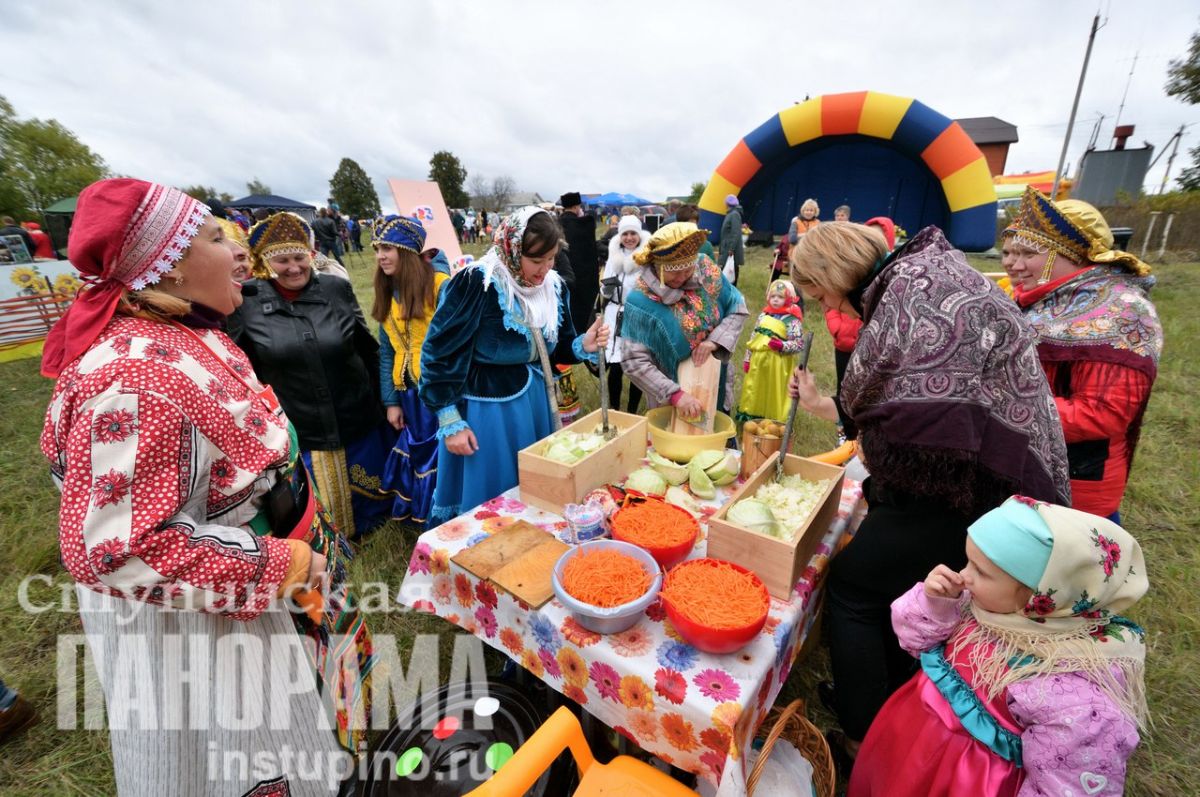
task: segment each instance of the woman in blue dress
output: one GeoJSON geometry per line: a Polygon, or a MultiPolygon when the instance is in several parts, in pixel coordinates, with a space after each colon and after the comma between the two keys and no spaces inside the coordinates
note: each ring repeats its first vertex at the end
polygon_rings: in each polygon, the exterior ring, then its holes
{"type": "Polygon", "coordinates": [[[421,353],[420,400],[438,416],[438,475],[429,525],[439,524],[517,485],[517,452],[560,428],[553,382],[553,366],[595,359],[595,352],[608,341],[608,329],[598,319],[585,334],[577,335],[569,310],[569,291],[552,267],[562,240],[562,231],[552,214],[530,205],[505,218],[496,234],[496,244],[485,256],[453,277],[443,290],[421,353]]]}
{"type": "Polygon", "coordinates": [[[391,509],[392,518],[424,525],[428,520],[437,476],[438,418],[419,399],[417,387],[421,374],[421,353],[442,287],[450,276],[439,272],[422,256],[427,233],[418,218],[390,215],[376,221],[373,230],[373,243],[377,267],[374,278],[375,297],[371,315],[379,324],[381,400],[386,410],[387,422],[398,432],[384,469],[383,485],[394,497],[391,509]]]}

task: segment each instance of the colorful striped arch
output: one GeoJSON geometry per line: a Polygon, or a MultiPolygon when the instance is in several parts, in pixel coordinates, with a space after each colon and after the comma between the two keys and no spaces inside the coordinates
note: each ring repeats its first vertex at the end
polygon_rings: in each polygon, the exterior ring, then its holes
{"type": "MultiPolygon", "coordinates": [[[[743,137],[716,168],[700,200],[700,225],[718,235],[725,212],[725,196],[739,195],[752,179],[759,183],[781,169],[796,148],[813,147],[812,157],[820,157],[819,144],[851,136],[893,149],[913,160],[919,160],[940,185],[945,207],[938,214],[923,213],[919,223],[939,223],[953,245],[969,251],[983,251],[994,245],[996,225],[996,193],[985,157],[959,124],[916,100],[870,91],[819,96],[783,110],[743,137]]],[[[831,207],[822,210],[827,219],[831,207]]]]}

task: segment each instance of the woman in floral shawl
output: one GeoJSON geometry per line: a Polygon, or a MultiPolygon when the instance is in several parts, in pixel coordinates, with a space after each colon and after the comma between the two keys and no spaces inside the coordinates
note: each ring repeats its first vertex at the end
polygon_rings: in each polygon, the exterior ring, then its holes
{"type": "Polygon", "coordinates": [[[1074,507],[1120,523],[1119,510],[1163,346],[1162,326],[1148,294],[1154,283],[1149,266],[1131,254],[1113,249],[1113,236],[1102,215],[1091,205],[1074,199],[1055,203],[1030,187],[1013,222],[1004,232],[1005,249],[1011,253],[1014,296],[1038,336],[1038,354],[1055,398],[1066,441],[1074,507]]]}
{"type": "Polygon", "coordinates": [[[438,415],[438,473],[430,519],[431,528],[517,485],[517,452],[561,427],[553,381],[553,365],[592,359],[599,346],[607,344],[608,331],[598,319],[586,333],[577,335],[569,310],[569,292],[553,266],[562,238],[561,228],[548,212],[529,205],[506,218],[495,235],[495,245],[483,258],[456,274],[444,287],[422,348],[418,392],[423,403],[438,415]]]}
{"type": "Polygon", "coordinates": [[[748,315],[743,297],[710,258],[699,252],[709,233],[688,222],[677,222],[661,227],[633,257],[643,268],[635,291],[626,298],[622,330],[622,366],[627,376],[645,393],[649,408],[671,403],[686,417],[697,417],[703,410],[697,399],[683,392],[676,380],[678,363],[690,356],[698,366],[714,355],[722,361],[722,386],[718,406],[728,412],[732,391],[732,372],[726,366],[748,315]]]}
{"type": "Polygon", "coordinates": [[[808,371],[793,374],[792,391],[806,410],[831,422],[841,419],[848,437],[856,437],[871,475],[864,486],[869,510],[852,544],[832,561],[827,611],[835,692],[825,696],[834,702],[852,754],[886,697],[912,674],[912,661],[900,648],[891,627],[889,605],[938,563],[963,568],[965,530],[974,520],[1016,492],[1046,501],[1070,503],[1065,447],[1055,407],[1036,356],[1034,334],[1008,297],[970,266],[937,228],[929,226],[891,254],[879,229],[837,221],[811,229],[791,252],[793,281],[806,295],[863,321],[838,397],[821,397],[808,371]]]}

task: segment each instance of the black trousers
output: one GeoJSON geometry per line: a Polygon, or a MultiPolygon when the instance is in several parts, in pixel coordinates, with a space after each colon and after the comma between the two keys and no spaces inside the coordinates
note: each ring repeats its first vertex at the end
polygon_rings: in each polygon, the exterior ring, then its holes
{"type": "Polygon", "coordinates": [[[965,538],[971,519],[935,501],[888,490],[868,480],[863,484],[869,509],[852,542],[831,561],[824,621],[828,631],[838,719],[849,739],[862,740],[874,718],[889,696],[914,674],[917,661],[900,647],[892,627],[890,604],[924,578],[939,563],[958,570],[966,565],[965,538]]]}
{"type": "MultiPolygon", "coordinates": [[[[620,363],[607,363],[607,386],[610,408],[619,412],[623,377],[623,370],[620,363]]],[[[629,394],[627,408],[628,414],[637,414],[639,404],[643,395],[642,390],[630,381],[629,386],[629,394]]]]}

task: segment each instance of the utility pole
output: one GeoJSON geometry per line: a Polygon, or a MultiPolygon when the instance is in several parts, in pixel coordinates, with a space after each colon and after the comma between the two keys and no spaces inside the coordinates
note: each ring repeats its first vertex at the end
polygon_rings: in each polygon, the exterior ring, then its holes
{"type": "Polygon", "coordinates": [[[1051,200],[1056,199],[1068,150],[1088,66],[1096,34],[1100,26],[1100,15],[1097,11],[1092,24],[1082,68],[1069,119],[1062,149],[1056,171],[1052,189],[1051,200]]]}
{"type": "Polygon", "coordinates": [[[1114,129],[1119,126],[1120,120],[1126,100],[1127,96],[1138,58],[1140,53],[1135,53],[1133,61],[1119,108],[1114,125],[1114,129]]]}
{"type": "Polygon", "coordinates": [[[1169,157],[1160,188],[1158,194],[1163,194],[1168,183],[1169,175],[1186,125],[1181,125],[1180,129],[1173,135],[1174,141],[1173,147],[1169,157]]]}

